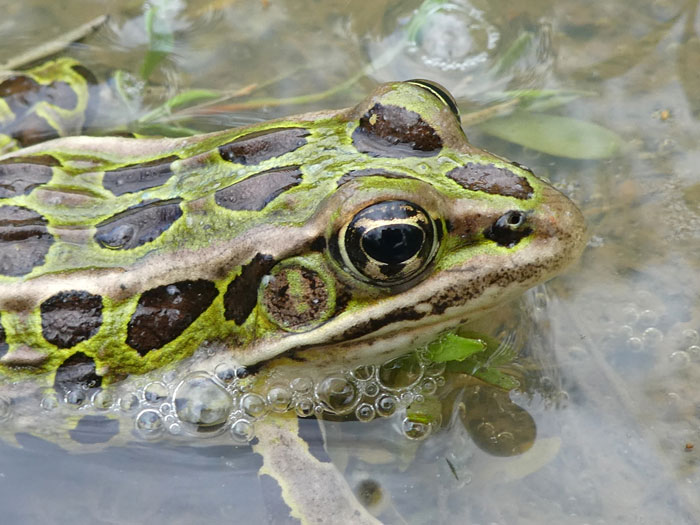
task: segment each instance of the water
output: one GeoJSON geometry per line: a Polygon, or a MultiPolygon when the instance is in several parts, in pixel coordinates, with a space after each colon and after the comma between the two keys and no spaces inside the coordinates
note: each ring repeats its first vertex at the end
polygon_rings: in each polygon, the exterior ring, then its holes
{"type": "MultiPolygon", "coordinates": [[[[515,325],[525,353],[520,371],[533,388],[509,398],[467,383],[454,388],[454,412],[440,414],[445,428],[415,440],[404,437],[405,416],[399,395],[371,405],[336,382],[323,399],[372,422],[323,422],[323,433],[312,423],[303,432],[331,457],[359,498],[386,523],[695,523],[700,521],[700,393],[699,307],[700,199],[700,102],[698,2],[684,0],[532,1],[457,1],[433,13],[408,44],[403,45],[420,2],[322,3],[309,1],[170,2],[162,13],[162,24],[175,36],[167,58],[152,72],[150,100],[160,100],[184,88],[255,89],[252,99],[292,97],[327,91],[374,63],[351,87],[294,104],[233,106],[226,114],[196,115],[193,124],[206,129],[237,125],[303,111],[352,105],[379,80],[427,77],[442,83],[456,95],[464,115],[500,100],[504,90],[552,89],[580,95],[543,111],[601,125],[622,138],[619,154],[603,159],[574,159],[536,152],[493,137],[473,125],[466,129],[472,143],[526,164],[567,192],[584,210],[592,238],[581,264],[518,303],[529,315],[515,325]]],[[[6,523],[234,523],[273,519],[280,511],[274,488],[257,475],[262,459],[232,442],[209,446],[138,440],[123,446],[74,455],[26,434],[19,437],[21,448],[0,443],[0,506],[6,523]]],[[[70,52],[101,72],[122,67],[137,78],[149,45],[142,3],[4,2],[2,60],[110,9],[109,24],[70,52]]],[[[107,108],[104,122],[118,122],[122,115],[107,108]]],[[[99,400],[99,404],[126,403],[128,414],[134,400],[99,400]]],[[[373,371],[357,370],[353,377],[364,382],[373,371]]],[[[286,406],[288,395],[282,392],[276,401],[286,406]]],[[[251,429],[240,424],[243,442],[251,429]]]]}

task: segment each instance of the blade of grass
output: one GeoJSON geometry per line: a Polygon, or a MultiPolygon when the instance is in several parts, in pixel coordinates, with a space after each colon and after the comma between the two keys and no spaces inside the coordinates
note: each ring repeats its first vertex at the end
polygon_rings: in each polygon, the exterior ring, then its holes
{"type": "Polygon", "coordinates": [[[81,40],[96,31],[106,23],[108,19],[108,15],[101,15],[80,26],[38,46],[35,47],[1,64],[0,65],[0,71],[11,70],[21,68],[29,64],[46,58],[61,52],[72,44],[81,40]]]}

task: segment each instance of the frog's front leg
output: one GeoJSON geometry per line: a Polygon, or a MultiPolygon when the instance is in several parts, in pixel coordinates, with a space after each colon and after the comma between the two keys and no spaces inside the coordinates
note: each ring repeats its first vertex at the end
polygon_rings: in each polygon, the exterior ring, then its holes
{"type": "Polygon", "coordinates": [[[263,465],[260,471],[260,475],[268,475],[277,481],[281,489],[282,497],[291,510],[291,516],[298,519],[303,523],[328,523],[331,515],[333,523],[351,523],[357,525],[376,525],[380,523],[357,500],[342,475],[331,462],[322,462],[310,453],[308,444],[299,435],[299,422],[295,416],[268,417],[256,426],[257,443],[253,445],[253,451],[263,456],[263,465]]]}

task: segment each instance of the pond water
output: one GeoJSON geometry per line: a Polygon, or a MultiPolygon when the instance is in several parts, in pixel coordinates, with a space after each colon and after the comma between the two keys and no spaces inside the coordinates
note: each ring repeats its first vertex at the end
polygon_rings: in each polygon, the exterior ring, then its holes
{"type": "MultiPolygon", "coordinates": [[[[158,13],[149,36],[146,5],[140,1],[51,2],[28,1],[3,3],[1,62],[107,12],[111,17],[98,30],[65,51],[101,73],[122,69],[133,75],[125,84],[146,97],[138,111],[190,88],[225,89],[237,94],[220,112],[194,114],[188,125],[206,130],[242,125],[284,115],[353,105],[377,83],[393,79],[430,78],[449,88],[459,103],[470,142],[530,167],[573,198],[585,214],[591,238],[582,259],[566,273],[503,309],[510,319],[510,334],[524,350],[519,362],[529,388],[508,394],[465,381],[457,389],[463,411],[444,415],[452,424],[422,440],[409,440],[391,417],[366,423],[327,421],[307,429],[373,513],[385,523],[700,523],[700,236],[700,14],[697,0],[547,0],[322,2],[269,0],[153,1],[158,13]],[[149,87],[145,94],[138,83],[146,75],[149,87]],[[513,443],[504,453],[498,439],[513,443]]],[[[278,492],[257,474],[262,460],[247,447],[144,443],[74,455],[28,434],[19,437],[20,447],[0,443],[0,505],[4,523],[201,523],[294,522],[278,514],[278,492]]],[[[106,106],[95,127],[123,125],[124,113],[106,106]]]]}

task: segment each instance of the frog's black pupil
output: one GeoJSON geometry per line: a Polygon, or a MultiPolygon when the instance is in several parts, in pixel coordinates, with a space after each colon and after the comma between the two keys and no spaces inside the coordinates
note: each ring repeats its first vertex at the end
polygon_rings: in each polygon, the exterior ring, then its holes
{"type": "Polygon", "coordinates": [[[390,224],[377,227],[366,232],[362,238],[362,247],[366,254],[377,261],[390,265],[400,264],[408,260],[419,252],[423,243],[423,231],[419,228],[410,224],[390,224]]]}

